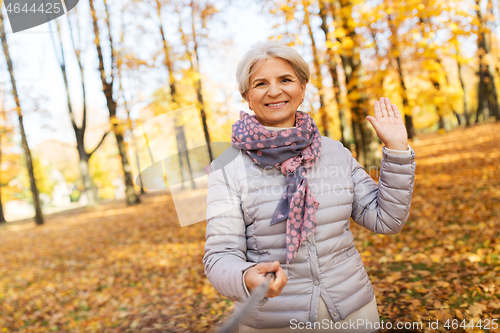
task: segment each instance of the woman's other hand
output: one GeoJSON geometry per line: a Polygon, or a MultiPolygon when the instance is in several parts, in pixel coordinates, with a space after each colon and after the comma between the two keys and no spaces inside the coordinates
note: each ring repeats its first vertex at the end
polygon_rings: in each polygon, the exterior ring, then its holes
{"type": "Polygon", "coordinates": [[[247,271],[245,275],[245,283],[247,287],[250,292],[255,288],[264,282],[266,274],[270,272],[275,272],[276,277],[273,282],[269,285],[269,289],[265,297],[273,298],[279,295],[286,284],[288,279],[284,271],[280,266],[278,260],[273,262],[268,262],[260,263],[254,266],[247,271]]]}
{"type": "Polygon", "coordinates": [[[374,113],[375,117],[369,116],[367,118],[374,128],[378,136],[387,148],[397,150],[408,150],[408,139],[406,129],[399,110],[396,105],[392,104],[388,98],[381,97],[380,101],[375,102],[374,109],[374,113]]]}

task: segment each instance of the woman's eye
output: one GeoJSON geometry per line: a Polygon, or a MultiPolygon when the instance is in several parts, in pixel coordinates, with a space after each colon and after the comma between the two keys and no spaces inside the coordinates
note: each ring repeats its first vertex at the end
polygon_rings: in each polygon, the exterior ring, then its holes
{"type": "Polygon", "coordinates": [[[285,82],[291,82],[291,80],[287,78],[286,78],[281,81],[285,82]]]}
{"type": "Polygon", "coordinates": [[[256,87],[261,86],[265,84],[262,82],[259,83],[254,86],[256,87]]]}

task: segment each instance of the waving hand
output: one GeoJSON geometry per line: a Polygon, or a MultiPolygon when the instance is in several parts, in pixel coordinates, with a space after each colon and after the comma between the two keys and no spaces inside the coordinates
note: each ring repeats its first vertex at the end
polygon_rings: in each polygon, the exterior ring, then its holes
{"type": "Polygon", "coordinates": [[[408,150],[408,139],[406,129],[399,110],[395,104],[391,104],[390,99],[382,97],[379,101],[375,102],[374,109],[374,113],[375,117],[368,116],[367,119],[373,126],[378,136],[387,148],[398,150],[408,150]]]}

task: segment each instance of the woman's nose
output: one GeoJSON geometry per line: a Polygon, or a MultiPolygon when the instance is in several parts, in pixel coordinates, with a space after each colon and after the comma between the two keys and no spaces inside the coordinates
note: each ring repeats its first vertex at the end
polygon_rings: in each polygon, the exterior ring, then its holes
{"type": "Polygon", "coordinates": [[[269,85],[268,95],[271,97],[274,97],[280,95],[282,91],[279,85],[280,84],[273,83],[269,85]]]}

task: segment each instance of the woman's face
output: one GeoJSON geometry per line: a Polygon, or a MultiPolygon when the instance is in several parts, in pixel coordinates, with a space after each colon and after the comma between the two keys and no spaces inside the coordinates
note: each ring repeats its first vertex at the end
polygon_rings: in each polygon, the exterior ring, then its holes
{"type": "Polygon", "coordinates": [[[298,107],[302,102],[304,96],[306,84],[301,84],[289,62],[283,59],[273,57],[265,60],[261,65],[256,72],[251,75],[249,90],[246,95],[249,106],[255,113],[258,121],[264,126],[281,127],[291,127],[295,126],[295,114],[298,107]]]}

